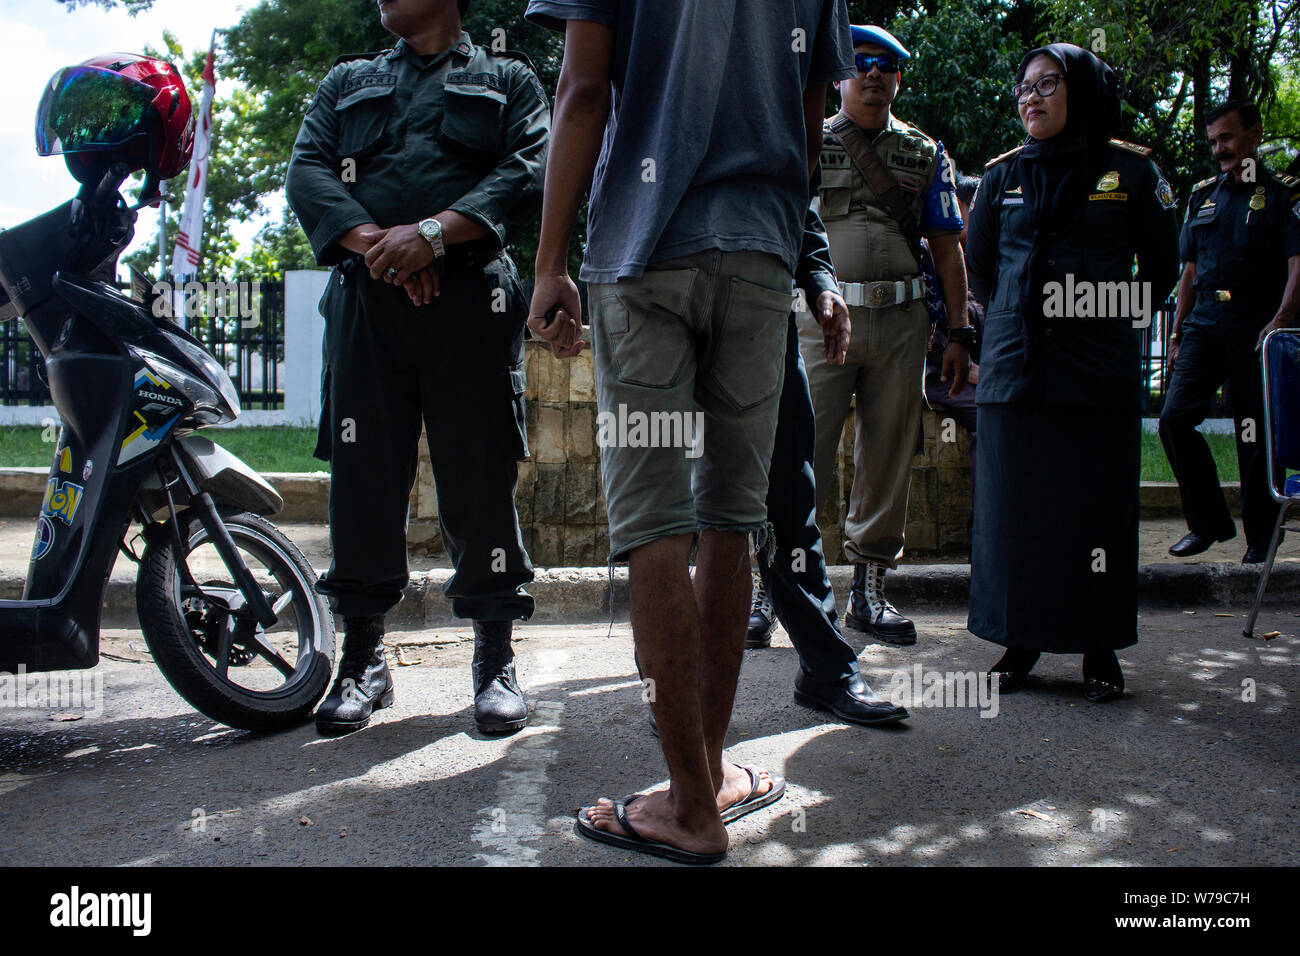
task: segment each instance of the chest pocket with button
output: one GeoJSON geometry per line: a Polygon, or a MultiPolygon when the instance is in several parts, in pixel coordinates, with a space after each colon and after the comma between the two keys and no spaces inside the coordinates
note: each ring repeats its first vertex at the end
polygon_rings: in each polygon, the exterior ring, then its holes
{"type": "Polygon", "coordinates": [[[505,78],[494,74],[454,73],[448,76],[445,87],[444,114],[438,138],[443,145],[464,150],[490,160],[499,158],[503,150],[503,113],[506,103],[505,78]]]}
{"type": "Polygon", "coordinates": [[[823,221],[834,220],[847,216],[850,209],[854,179],[854,173],[848,165],[826,166],[823,159],[822,179],[819,191],[820,203],[820,214],[823,221]]]}
{"type": "Polygon", "coordinates": [[[384,73],[368,73],[349,79],[335,105],[338,121],[338,152],[341,157],[361,158],[376,152],[381,148],[389,118],[392,112],[396,80],[396,75],[384,73]]]}

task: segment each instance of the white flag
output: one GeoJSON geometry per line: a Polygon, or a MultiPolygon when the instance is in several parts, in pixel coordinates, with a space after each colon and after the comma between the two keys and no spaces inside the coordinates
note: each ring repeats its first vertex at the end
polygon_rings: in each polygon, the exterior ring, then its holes
{"type": "Polygon", "coordinates": [[[179,283],[183,278],[196,276],[199,267],[204,205],[211,144],[212,108],[215,91],[214,57],[215,33],[207,58],[203,73],[204,83],[191,163],[181,218],[179,223],[171,269],[174,282],[179,283]]]}

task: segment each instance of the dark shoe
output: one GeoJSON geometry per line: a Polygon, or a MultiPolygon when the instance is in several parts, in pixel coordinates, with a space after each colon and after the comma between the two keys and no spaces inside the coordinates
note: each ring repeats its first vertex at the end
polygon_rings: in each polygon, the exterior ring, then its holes
{"type": "Polygon", "coordinates": [[[901,706],[874,698],[872,691],[860,674],[838,682],[821,682],[808,677],[801,671],[795,680],[794,701],[802,706],[829,712],[845,722],[868,726],[893,723],[909,718],[907,710],[901,706]]]}
{"type": "Polygon", "coordinates": [[[765,648],[770,646],[771,638],[776,626],[770,596],[763,584],[761,577],[756,576],[754,586],[745,647],[747,649],[765,648]]]}
{"type": "Polygon", "coordinates": [[[1261,564],[1267,560],[1268,551],[1268,547],[1252,546],[1249,545],[1242,560],[1242,565],[1261,564]]]}
{"type": "Polygon", "coordinates": [[[1040,656],[1038,652],[1012,648],[1008,648],[1000,659],[986,672],[991,679],[996,680],[999,695],[1012,693],[1023,687],[1028,681],[1029,675],[1040,656]]]}
{"type": "Polygon", "coordinates": [[[527,703],[517,683],[511,638],[512,621],[475,621],[473,625],[475,645],[472,669],[475,720],[480,732],[496,734],[518,730],[526,724],[528,715],[527,703]]]}
{"type": "Polygon", "coordinates": [[[1121,697],[1124,689],[1122,682],[1118,685],[1092,677],[1085,682],[1085,695],[1088,700],[1097,703],[1112,701],[1121,697]]]}
{"type": "Polygon", "coordinates": [[[383,617],[345,619],[344,648],[337,678],[332,690],[316,710],[317,731],[324,735],[337,735],[360,730],[369,724],[373,711],[391,706],[394,700],[394,685],[386,662],[383,641],[384,629],[383,617]]]}
{"type": "Polygon", "coordinates": [[[1124,687],[1122,670],[1115,651],[1093,651],[1083,654],[1083,675],[1085,683],[1085,695],[1089,701],[1099,703],[1114,700],[1122,696],[1124,687]]]}
{"type": "Polygon", "coordinates": [[[1190,557],[1204,552],[1217,542],[1230,540],[1236,536],[1235,527],[1221,536],[1205,535],[1195,532],[1190,532],[1169,549],[1169,554],[1176,557],[1190,557]]]}
{"type": "Polygon", "coordinates": [[[856,564],[851,588],[849,607],[844,620],[847,625],[889,644],[899,646],[914,645],[918,639],[913,622],[901,615],[884,597],[883,583],[886,569],[882,563],[870,562],[865,564],[856,564]]]}

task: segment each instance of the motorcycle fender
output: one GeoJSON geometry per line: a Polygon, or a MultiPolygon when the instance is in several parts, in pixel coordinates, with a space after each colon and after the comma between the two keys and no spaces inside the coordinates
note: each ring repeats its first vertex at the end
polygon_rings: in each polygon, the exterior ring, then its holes
{"type": "Polygon", "coordinates": [[[230,504],[259,515],[270,516],[279,513],[284,505],[280,494],[254,470],[237,457],[205,437],[193,433],[181,439],[178,444],[195,483],[201,488],[211,494],[218,504],[230,504]]]}

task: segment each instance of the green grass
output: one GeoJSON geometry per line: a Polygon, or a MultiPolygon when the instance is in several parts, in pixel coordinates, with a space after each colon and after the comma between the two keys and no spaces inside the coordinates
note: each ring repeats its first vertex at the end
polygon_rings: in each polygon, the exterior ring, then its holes
{"type": "MultiPolygon", "coordinates": [[[[260,472],[295,472],[328,471],[328,464],[311,457],[316,440],[316,429],[284,427],[260,428],[206,429],[200,432],[260,472]]],[[[0,467],[46,467],[50,463],[54,446],[42,440],[45,429],[38,426],[2,426],[0,430],[0,467]]]]}
{"type": "MultiPolygon", "coordinates": [[[[242,459],[256,470],[266,472],[303,472],[328,470],[327,464],[311,457],[317,436],[314,429],[277,427],[265,428],[207,429],[202,433],[242,459]]],[[[0,467],[46,467],[50,461],[54,446],[42,442],[42,427],[0,427],[0,467]]],[[[1173,475],[1158,436],[1154,433],[1142,432],[1142,481],[1173,481],[1173,475]]],[[[1217,463],[1221,481],[1230,483],[1238,480],[1235,444],[1231,435],[1210,434],[1206,436],[1217,463]]]]}

